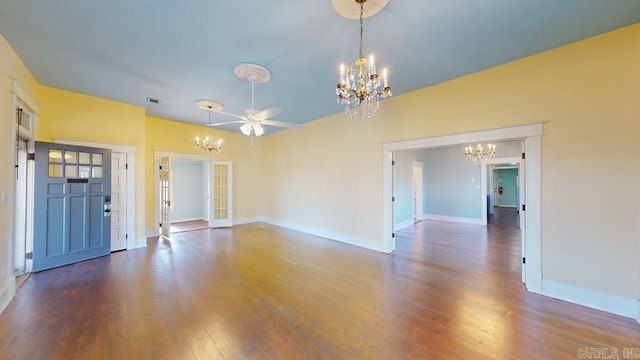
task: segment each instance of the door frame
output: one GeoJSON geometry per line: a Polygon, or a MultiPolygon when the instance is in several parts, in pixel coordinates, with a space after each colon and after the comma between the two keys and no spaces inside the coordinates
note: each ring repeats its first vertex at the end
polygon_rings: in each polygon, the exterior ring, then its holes
{"type": "MultiPolygon", "coordinates": [[[[136,165],[135,158],[136,150],[135,146],[117,144],[103,143],[54,138],[52,142],[66,145],[81,146],[109,149],[113,152],[127,154],[126,189],[126,229],[128,236],[126,249],[128,250],[137,248],[146,247],[146,237],[138,241],[135,230],[136,218],[137,218],[135,200],[137,196],[135,183],[136,165]]],[[[145,209],[139,209],[143,214],[145,209]]],[[[140,191],[144,192],[144,187],[140,191]]]]}
{"type": "MultiPolygon", "coordinates": [[[[527,210],[524,214],[527,226],[523,229],[526,239],[526,288],[530,291],[536,293],[542,293],[542,264],[541,241],[541,163],[543,122],[524,125],[440,136],[410,140],[403,140],[383,143],[382,156],[382,183],[383,187],[382,196],[383,233],[382,246],[387,252],[393,252],[395,248],[395,237],[393,231],[393,156],[393,151],[423,149],[472,143],[514,140],[524,140],[524,151],[526,155],[526,162],[522,167],[525,186],[525,193],[524,202],[527,206],[527,210]]],[[[486,193],[486,182],[480,185],[486,193]]],[[[481,212],[486,215],[484,208],[481,212]]],[[[486,195],[484,203],[486,208],[486,195]]]]}
{"type": "Polygon", "coordinates": [[[413,222],[416,223],[423,220],[424,210],[424,187],[423,178],[424,164],[422,161],[418,161],[414,160],[412,163],[412,189],[413,199],[412,203],[413,213],[413,222]],[[420,171],[419,172],[419,181],[417,181],[416,176],[416,170],[420,171]]]}
{"type": "MultiPolygon", "coordinates": [[[[37,127],[39,108],[39,104],[26,88],[16,79],[12,79],[11,102],[11,134],[18,136],[26,142],[26,149],[27,153],[33,153],[35,150],[35,139],[37,127]],[[31,122],[28,127],[18,126],[15,111],[20,103],[28,107],[31,113],[31,122]]],[[[25,172],[27,177],[25,207],[26,206],[25,212],[19,212],[15,211],[15,200],[13,206],[10,227],[11,238],[9,242],[8,253],[8,264],[10,264],[11,270],[9,275],[9,293],[11,297],[15,294],[15,252],[16,230],[14,224],[18,221],[17,217],[23,214],[26,216],[25,221],[27,248],[33,249],[33,230],[34,220],[33,216],[34,196],[34,167],[32,161],[27,161],[27,166],[25,172]]],[[[15,147],[15,141],[9,141],[7,145],[8,147],[8,153],[12,154],[12,159],[17,159],[18,151],[15,147]]],[[[32,271],[32,259],[25,259],[25,273],[32,271]]],[[[17,191],[15,177],[11,184],[10,194],[15,198],[17,191]]],[[[0,302],[2,299],[2,295],[0,292],[0,302]]],[[[0,303],[0,310],[4,306],[0,303]]]]}
{"type": "MultiPolygon", "coordinates": [[[[171,161],[176,160],[182,160],[201,161],[207,164],[209,168],[207,172],[208,176],[208,180],[209,198],[211,198],[211,188],[212,184],[211,179],[211,162],[217,161],[210,155],[202,155],[198,154],[182,153],[159,151],[153,151],[154,165],[154,189],[153,193],[154,195],[154,218],[153,233],[148,236],[155,236],[160,234],[159,223],[160,218],[159,209],[159,201],[158,197],[159,191],[159,184],[160,182],[158,168],[160,158],[166,156],[170,157],[171,161]]],[[[207,218],[209,223],[209,227],[211,227],[211,221],[210,221],[212,209],[211,208],[211,201],[207,201],[208,210],[208,214],[207,218]]]]}

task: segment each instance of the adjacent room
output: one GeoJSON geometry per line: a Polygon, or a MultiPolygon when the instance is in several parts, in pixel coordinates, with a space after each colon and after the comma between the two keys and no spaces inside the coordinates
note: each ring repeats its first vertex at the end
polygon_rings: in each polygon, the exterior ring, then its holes
{"type": "Polygon", "coordinates": [[[637,0],[488,1],[340,0],[313,2],[135,2],[115,0],[104,3],[17,1],[0,4],[0,127],[0,290],[0,359],[43,359],[398,359],[463,358],[512,359],[640,358],[640,6],[637,0]]]}

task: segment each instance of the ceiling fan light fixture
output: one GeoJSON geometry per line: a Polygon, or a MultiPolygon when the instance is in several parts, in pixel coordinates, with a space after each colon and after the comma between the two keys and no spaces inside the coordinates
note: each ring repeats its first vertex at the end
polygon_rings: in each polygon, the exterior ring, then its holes
{"type": "Polygon", "coordinates": [[[253,127],[254,132],[256,137],[258,137],[264,134],[264,128],[259,124],[254,124],[253,127]]]}
{"type": "Polygon", "coordinates": [[[245,135],[248,136],[252,135],[251,134],[252,126],[248,122],[244,124],[240,127],[241,132],[245,135]]]}

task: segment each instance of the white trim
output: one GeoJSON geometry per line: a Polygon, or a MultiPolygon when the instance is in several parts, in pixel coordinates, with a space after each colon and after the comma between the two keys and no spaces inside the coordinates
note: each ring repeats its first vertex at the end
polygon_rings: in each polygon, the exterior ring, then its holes
{"type": "Polygon", "coordinates": [[[393,190],[393,170],[391,164],[394,151],[423,149],[480,142],[515,140],[524,140],[526,156],[526,175],[525,203],[527,207],[525,213],[527,225],[524,230],[526,238],[526,286],[529,291],[541,294],[542,288],[541,223],[541,139],[543,132],[543,123],[532,124],[472,132],[393,142],[383,143],[382,160],[383,173],[382,178],[383,189],[382,210],[383,220],[382,247],[392,252],[395,248],[395,238],[393,238],[393,206],[392,202],[393,190]]]}
{"type": "Polygon", "coordinates": [[[542,294],[547,296],[611,313],[630,318],[637,319],[640,311],[636,299],[628,298],[574,286],[543,279],[542,284],[542,294]]]}
{"type": "Polygon", "coordinates": [[[273,225],[282,227],[309,234],[327,239],[336,241],[381,252],[388,252],[382,243],[368,240],[350,235],[318,228],[293,223],[269,218],[262,218],[263,222],[273,225]]]}
{"type": "Polygon", "coordinates": [[[388,142],[383,144],[383,152],[391,152],[401,150],[421,149],[454,145],[498,140],[502,141],[511,140],[517,140],[531,136],[538,136],[542,135],[542,131],[543,123],[535,123],[531,124],[494,129],[463,133],[409,140],[388,142]]]}
{"type": "Polygon", "coordinates": [[[9,280],[0,293],[0,313],[4,312],[3,311],[10,302],[15,294],[15,285],[11,285],[11,284],[15,284],[15,278],[14,276],[10,276],[6,279],[9,280]]]}
{"type": "Polygon", "coordinates": [[[486,223],[483,223],[482,219],[478,218],[459,217],[443,215],[433,214],[424,214],[423,217],[424,220],[430,220],[450,222],[469,224],[482,225],[486,225],[486,223]]]}
{"type": "MultiPolygon", "coordinates": [[[[145,232],[145,241],[147,237],[148,238],[158,236],[160,235],[159,231],[156,229],[146,229],[145,232]]],[[[137,239],[136,241],[138,241],[137,239]]]]}
{"type": "Polygon", "coordinates": [[[530,291],[536,293],[542,293],[542,261],[541,218],[541,156],[542,148],[541,135],[525,137],[524,146],[526,157],[522,169],[524,172],[524,199],[522,203],[526,205],[526,210],[522,212],[521,219],[525,217],[521,224],[521,230],[525,236],[526,280],[526,288],[530,291]]]}
{"type": "Polygon", "coordinates": [[[147,239],[148,238],[145,237],[141,238],[133,238],[135,239],[130,238],[128,241],[127,246],[127,250],[132,250],[140,248],[146,248],[147,246],[147,239]]]}
{"type": "Polygon", "coordinates": [[[207,222],[208,221],[207,219],[203,217],[198,217],[200,218],[194,218],[182,219],[178,220],[172,219],[171,224],[194,221],[203,221],[207,222]]]}
{"type": "MultiPolygon", "coordinates": [[[[127,189],[126,188],[127,196],[126,200],[127,214],[127,228],[126,230],[128,235],[126,249],[132,249],[139,248],[139,241],[135,238],[136,234],[136,220],[137,216],[136,209],[136,199],[138,196],[137,190],[144,192],[144,188],[136,186],[135,177],[136,179],[136,147],[131,145],[115,144],[93,142],[81,141],[66,139],[59,139],[53,138],[54,143],[76,146],[81,146],[110,149],[113,152],[125,153],[127,158],[127,169],[126,173],[127,189]]],[[[142,208],[137,210],[144,214],[145,212],[143,201],[142,208]]],[[[146,246],[146,240],[143,245],[146,246]]]]}
{"type": "Polygon", "coordinates": [[[12,82],[12,93],[16,95],[19,98],[33,111],[37,113],[39,110],[39,104],[36,100],[22,84],[16,79],[11,78],[12,82]]]}
{"type": "Polygon", "coordinates": [[[233,219],[233,225],[240,225],[253,223],[260,222],[264,222],[264,218],[260,217],[251,217],[247,218],[243,218],[233,219]]]}
{"type": "Polygon", "coordinates": [[[639,324],[640,322],[640,299],[638,299],[637,302],[637,313],[636,320],[639,324]]]}

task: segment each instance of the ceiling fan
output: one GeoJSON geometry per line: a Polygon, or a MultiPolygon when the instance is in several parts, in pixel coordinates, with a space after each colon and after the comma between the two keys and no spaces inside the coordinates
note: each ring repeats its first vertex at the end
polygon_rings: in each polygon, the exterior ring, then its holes
{"type": "Polygon", "coordinates": [[[236,76],[251,83],[251,108],[244,110],[242,114],[236,114],[222,111],[222,105],[216,102],[208,100],[200,100],[196,101],[196,107],[232,117],[240,119],[238,120],[208,124],[207,126],[217,126],[238,123],[243,123],[240,127],[240,131],[247,136],[251,136],[253,141],[253,136],[260,136],[264,134],[264,129],[261,125],[266,125],[287,128],[300,128],[303,126],[299,124],[271,120],[269,119],[281,113],[283,111],[275,106],[262,111],[255,109],[254,102],[254,87],[256,83],[264,83],[270,80],[271,74],[267,69],[259,65],[247,63],[249,64],[239,64],[233,69],[236,76]]]}

